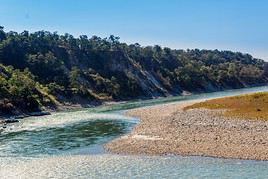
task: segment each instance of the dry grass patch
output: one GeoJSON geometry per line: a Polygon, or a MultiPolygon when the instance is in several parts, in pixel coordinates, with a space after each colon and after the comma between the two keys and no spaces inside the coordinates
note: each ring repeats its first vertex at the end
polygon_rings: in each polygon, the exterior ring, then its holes
{"type": "Polygon", "coordinates": [[[242,95],[231,97],[222,98],[210,100],[203,102],[197,103],[190,106],[184,108],[184,110],[200,108],[215,109],[221,109],[226,110],[223,115],[230,117],[236,117],[250,119],[264,120],[268,120],[268,92],[260,92],[262,93],[258,93],[242,95]]]}

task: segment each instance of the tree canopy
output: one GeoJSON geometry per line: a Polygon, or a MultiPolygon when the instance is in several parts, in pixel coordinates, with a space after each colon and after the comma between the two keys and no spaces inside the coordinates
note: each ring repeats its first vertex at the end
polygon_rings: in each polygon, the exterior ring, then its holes
{"type": "Polygon", "coordinates": [[[251,55],[238,52],[211,50],[201,50],[197,49],[189,50],[180,50],[160,47],[159,45],[143,47],[137,43],[128,45],[119,41],[120,38],[112,35],[107,38],[102,38],[95,36],[90,38],[84,34],[77,38],[69,34],[60,35],[56,32],[40,31],[32,33],[25,31],[19,33],[11,31],[6,33],[1,25],[0,30],[0,101],[9,101],[15,105],[23,104],[31,106],[32,108],[68,102],[75,103],[80,103],[82,99],[89,102],[93,101],[120,100],[133,99],[143,97],[151,98],[153,97],[171,95],[179,95],[184,91],[195,92],[214,91],[226,89],[237,88],[267,83],[268,79],[268,66],[266,62],[260,59],[253,58],[251,55]]]}

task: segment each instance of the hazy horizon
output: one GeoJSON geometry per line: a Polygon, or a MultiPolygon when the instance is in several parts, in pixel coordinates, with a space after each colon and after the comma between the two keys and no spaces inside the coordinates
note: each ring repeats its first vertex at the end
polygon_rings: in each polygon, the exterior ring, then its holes
{"type": "Polygon", "coordinates": [[[18,0],[2,0],[0,10],[1,25],[5,27],[5,31],[16,31],[20,32],[26,30],[32,32],[40,30],[56,31],[60,34],[69,33],[75,36],[84,35],[106,37],[112,34],[121,38],[120,42],[133,43],[138,43],[143,46],[152,45],[159,45],[176,49],[212,49],[238,51],[244,53],[248,53],[252,55],[256,58],[260,58],[268,61],[268,24],[266,21],[268,14],[266,10],[268,6],[268,1],[262,1],[238,0],[234,2],[230,0],[219,2],[208,0],[197,2],[193,0],[187,1],[180,1],[170,0],[169,2],[162,0],[149,0],[145,2],[141,0],[132,1],[128,0],[118,0],[110,1],[106,0],[90,1],[59,0],[55,1],[49,0],[40,2],[40,1],[29,0],[22,3],[18,0]]]}

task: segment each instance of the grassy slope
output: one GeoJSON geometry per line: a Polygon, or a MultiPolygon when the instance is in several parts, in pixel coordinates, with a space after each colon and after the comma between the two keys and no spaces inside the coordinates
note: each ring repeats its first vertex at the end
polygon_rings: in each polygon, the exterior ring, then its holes
{"type": "Polygon", "coordinates": [[[222,98],[210,100],[192,105],[185,108],[186,110],[189,109],[201,108],[214,109],[222,109],[226,110],[224,113],[225,116],[232,117],[236,117],[249,119],[268,120],[268,92],[260,92],[262,93],[258,93],[242,95],[231,97],[222,98]]]}

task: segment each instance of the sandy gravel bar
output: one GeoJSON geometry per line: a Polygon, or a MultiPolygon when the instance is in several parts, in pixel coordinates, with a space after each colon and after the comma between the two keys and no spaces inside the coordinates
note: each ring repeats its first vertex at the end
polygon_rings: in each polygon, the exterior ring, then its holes
{"type": "Polygon", "coordinates": [[[129,110],[126,115],[140,118],[140,122],[131,133],[113,141],[105,146],[110,152],[125,154],[136,154],[163,155],[167,154],[190,155],[245,159],[262,160],[268,160],[268,121],[256,121],[244,119],[234,119],[223,117],[218,114],[223,111],[213,111],[205,109],[196,109],[185,111],[182,109],[186,106],[192,104],[197,101],[193,101],[189,102],[183,102],[129,110]]]}

